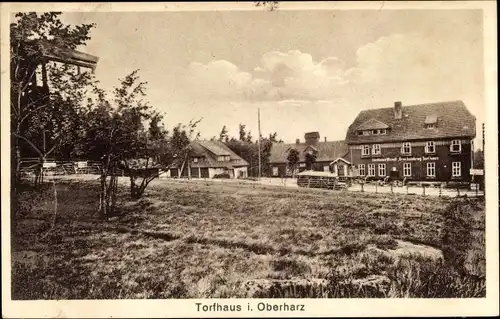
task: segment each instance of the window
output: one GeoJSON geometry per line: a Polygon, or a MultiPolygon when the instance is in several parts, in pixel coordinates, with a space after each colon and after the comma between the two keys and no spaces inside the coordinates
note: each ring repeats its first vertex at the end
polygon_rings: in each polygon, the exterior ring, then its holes
{"type": "Polygon", "coordinates": [[[301,163],[300,162],[299,167],[304,167],[307,165],[305,163],[301,163]]]}
{"type": "Polygon", "coordinates": [[[376,130],[372,130],[372,134],[374,135],[378,135],[379,134],[379,130],[375,129],[376,130]]]}
{"type": "Polygon", "coordinates": [[[452,176],[455,177],[460,177],[461,175],[461,162],[452,162],[452,176]]]}
{"type": "Polygon", "coordinates": [[[274,167],[272,168],[273,176],[278,176],[279,172],[279,171],[278,167],[274,167]]]}
{"type": "Polygon", "coordinates": [[[229,155],[225,155],[223,156],[219,156],[217,157],[217,161],[222,162],[226,161],[230,161],[230,157],[229,155]]]}
{"type": "Polygon", "coordinates": [[[461,141],[459,140],[452,140],[450,147],[450,151],[453,152],[457,153],[461,152],[461,141]]]}
{"type": "Polygon", "coordinates": [[[357,135],[363,135],[363,131],[357,131],[357,135]]]}
{"type": "Polygon", "coordinates": [[[372,154],[375,155],[380,155],[381,153],[381,148],[379,144],[374,144],[372,148],[372,154]]]}
{"type": "Polygon", "coordinates": [[[426,128],[430,129],[435,128],[435,124],[433,123],[428,123],[430,124],[426,124],[426,128]]]}
{"type": "Polygon", "coordinates": [[[404,163],[403,166],[403,176],[406,177],[411,177],[411,163],[404,163]]]}
{"type": "Polygon", "coordinates": [[[404,154],[411,154],[411,143],[407,142],[408,143],[403,143],[403,146],[401,148],[401,153],[404,154]]]}
{"type": "Polygon", "coordinates": [[[327,165],[326,164],[323,168],[324,172],[330,172],[330,167],[327,165]]]}
{"type": "Polygon", "coordinates": [[[433,177],[437,176],[434,174],[436,173],[435,168],[435,164],[434,162],[430,162],[428,163],[427,164],[427,176],[429,177],[433,177]]]}
{"type": "Polygon", "coordinates": [[[368,164],[368,176],[375,176],[375,164],[368,164]]]}
{"type": "Polygon", "coordinates": [[[364,132],[363,130],[363,135],[367,136],[370,135],[371,131],[367,130],[365,130],[364,132]]]}
{"type": "Polygon", "coordinates": [[[370,154],[370,149],[369,145],[363,145],[362,152],[362,156],[369,156],[370,154]]]}
{"type": "Polygon", "coordinates": [[[425,152],[426,153],[435,153],[435,143],[432,141],[428,141],[427,143],[426,141],[425,152]]]}
{"type": "Polygon", "coordinates": [[[386,129],[381,129],[380,131],[380,135],[386,135],[386,131],[387,133],[386,129]]]}
{"type": "Polygon", "coordinates": [[[358,165],[359,175],[361,176],[365,176],[366,174],[365,170],[365,166],[364,164],[360,164],[358,165]]]}
{"type": "Polygon", "coordinates": [[[379,164],[378,167],[378,175],[382,177],[385,177],[386,175],[386,164],[379,164]]]}

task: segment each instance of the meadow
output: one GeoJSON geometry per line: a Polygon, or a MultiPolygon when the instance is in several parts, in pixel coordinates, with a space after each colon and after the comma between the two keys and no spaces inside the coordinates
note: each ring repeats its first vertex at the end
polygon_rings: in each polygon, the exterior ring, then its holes
{"type": "Polygon", "coordinates": [[[97,219],[98,181],[58,181],[36,190],[27,186],[21,195],[22,203],[12,237],[12,299],[19,299],[209,298],[254,297],[276,298],[407,297],[485,297],[484,199],[429,197],[401,194],[382,194],[290,188],[243,183],[180,182],[168,181],[155,181],[139,201],[129,201],[126,182],[119,189],[119,214],[106,220],[97,219]]]}

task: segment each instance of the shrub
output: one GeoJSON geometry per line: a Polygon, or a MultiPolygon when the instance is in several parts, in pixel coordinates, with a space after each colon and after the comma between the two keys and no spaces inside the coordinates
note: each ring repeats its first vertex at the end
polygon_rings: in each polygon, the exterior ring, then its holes
{"type": "Polygon", "coordinates": [[[215,179],[228,179],[232,177],[228,174],[230,173],[222,173],[220,174],[216,174],[212,177],[215,179]]]}

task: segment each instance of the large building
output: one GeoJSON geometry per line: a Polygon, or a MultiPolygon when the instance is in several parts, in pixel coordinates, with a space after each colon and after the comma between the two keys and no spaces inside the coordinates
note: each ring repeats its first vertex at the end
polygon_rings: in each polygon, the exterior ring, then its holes
{"type": "Polygon", "coordinates": [[[181,177],[204,178],[212,178],[218,175],[224,175],[233,178],[243,178],[248,177],[248,169],[249,163],[229,149],[223,142],[217,141],[210,141],[196,140],[189,144],[189,153],[185,160],[179,163],[174,167],[170,169],[169,173],[171,177],[179,177],[179,170],[182,170],[181,177]]]}
{"type": "Polygon", "coordinates": [[[462,101],[443,102],[408,106],[403,106],[401,102],[395,102],[394,107],[361,111],[348,129],[346,140],[349,149],[348,160],[353,166],[353,175],[381,178],[412,181],[471,182],[470,170],[472,166],[475,132],[475,118],[467,109],[462,101]]]}
{"type": "Polygon", "coordinates": [[[271,149],[270,162],[273,177],[283,177],[292,176],[292,171],[300,172],[305,170],[324,171],[330,172],[339,176],[348,175],[351,173],[349,168],[350,164],[346,157],[348,154],[348,148],[344,141],[326,141],[328,140],[320,141],[320,137],[319,132],[307,132],[304,137],[304,143],[297,139],[295,143],[288,144],[282,143],[275,143],[271,149]],[[298,163],[295,165],[290,165],[288,156],[292,149],[296,150],[298,154],[298,163]],[[313,163],[307,160],[307,154],[313,155],[314,159],[313,163]]]}

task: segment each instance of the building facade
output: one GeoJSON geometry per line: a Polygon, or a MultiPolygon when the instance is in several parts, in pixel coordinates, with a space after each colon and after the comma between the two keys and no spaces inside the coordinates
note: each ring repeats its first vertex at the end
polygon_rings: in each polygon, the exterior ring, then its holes
{"type": "Polygon", "coordinates": [[[353,164],[353,175],[378,179],[401,180],[412,181],[461,182],[468,183],[471,179],[470,170],[473,166],[473,141],[475,137],[475,118],[467,109],[462,101],[444,102],[407,106],[403,106],[401,102],[396,102],[393,108],[387,108],[362,111],[350,126],[347,133],[346,140],[349,151],[348,159],[353,164]]]}
{"type": "Polygon", "coordinates": [[[309,132],[304,134],[304,143],[297,139],[295,143],[274,143],[271,149],[270,162],[272,173],[272,177],[288,177],[292,176],[296,173],[308,170],[330,172],[338,176],[346,176],[350,174],[350,163],[347,159],[348,149],[344,141],[327,141],[326,138],[321,142],[319,132],[309,132]],[[289,155],[292,150],[296,150],[298,157],[298,162],[294,165],[289,162],[289,155]]]}

